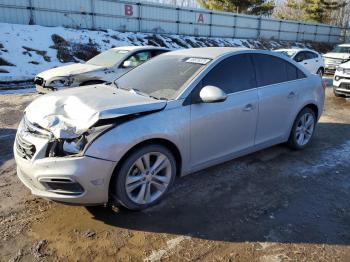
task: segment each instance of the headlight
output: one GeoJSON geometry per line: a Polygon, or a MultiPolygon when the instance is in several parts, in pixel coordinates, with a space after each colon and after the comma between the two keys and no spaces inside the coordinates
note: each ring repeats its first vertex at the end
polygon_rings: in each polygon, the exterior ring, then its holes
{"type": "Polygon", "coordinates": [[[66,78],[62,78],[51,81],[52,82],[48,85],[51,87],[64,87],[69,86],[73,83],[74,79],[70,77],[64,77],[66,78]]]}
{"type": "Polygon", "coordinates": [[[336,68],[336,71],[343,73],[345,73],[345,69],[339,66],[336,68]]]}

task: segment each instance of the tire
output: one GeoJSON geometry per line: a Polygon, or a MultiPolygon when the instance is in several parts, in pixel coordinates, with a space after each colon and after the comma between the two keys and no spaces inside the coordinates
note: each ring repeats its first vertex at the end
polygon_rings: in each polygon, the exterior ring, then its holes
{"type": "Polygon", "coordinates": [[[324,69],[322,68],[320,68],[318,69],[316,74],[320,76],[322,78],[324,74],[324,69]]]}
{"type": "Polygon", "coordinates": [[[314,132],[316,124],[316,118],[315,114],[313,110],[307,107],[306,107],[298,114],[294,122],[289,139],[287,143],[290,148],[297,150],[301,150],[305,148],[310,142],[312,139],[314,132]]]}
{"type": "Polygon", "coordinates": [[[104,81],[98,80],[90,80],[92,81],[87,81],[80,84],[79,86],[83,86],[92,85],[100,84],[104,83],[104,81]]]}
{"type": "Polygon", "coordinates": [[[122,163],[116,174],[111,186],[113,194],[114,202],[121,204],[124,207],[130,210],[141,210],[154,205],[158,203],[162,200],[173,183],[176,175],[176,161],[173,155],[169,149],[161,145],[155,144],[143,146],[132,152],[122,163]],[[164,168],[157,170],[155,167],[157,163],[164,168]]]}

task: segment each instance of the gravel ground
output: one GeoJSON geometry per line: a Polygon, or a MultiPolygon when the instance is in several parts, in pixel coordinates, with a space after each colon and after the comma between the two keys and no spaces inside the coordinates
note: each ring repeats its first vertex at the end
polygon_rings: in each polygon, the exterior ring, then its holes
{"type": "Polygon", "coordinates": [[[282,144],[179,179],[164,201],[160,204],[142,212],[130,212],[115,209],[68,206],[33,197],[16,177],[15,165],[11,151],[16,128],[25,106],[38,95],[32,94],[0,95],[0,261],[104,261],[108,260],[139,261],[176,261],[193,260],[214,261],[218,260],[235,261],[350,261],[350,100],[335,98],[330,88],[327,92],[326,107],[311,144],[306,150],[300,152],[292,151],[282,144]]]}

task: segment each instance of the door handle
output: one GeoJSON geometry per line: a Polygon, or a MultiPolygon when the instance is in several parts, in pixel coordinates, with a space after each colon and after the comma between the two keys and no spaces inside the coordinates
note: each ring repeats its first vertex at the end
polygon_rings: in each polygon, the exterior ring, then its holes
{"type": "Polygon", "coordinates": [[[252,104],[248,104],[244,106],[246,107],[243,108],[243,111],[250,111],[254,109],[254,106],[252,104]]]}
{"type": "Polygon", "coordinates": [[[305,62],[304,65],[307,65],[309,63],[305,62]]]}
{"type": "Polygon", "coordinates": [[[287,97],[290,98],[292,98],[296,96],[296,93],[293,91],[289,93],[287,97]]]}

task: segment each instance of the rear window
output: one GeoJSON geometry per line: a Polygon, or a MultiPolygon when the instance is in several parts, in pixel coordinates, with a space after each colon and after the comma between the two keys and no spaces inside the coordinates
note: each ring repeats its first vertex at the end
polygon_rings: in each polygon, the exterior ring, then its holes
{"type": "Polygon", "coordinates": [[[277,57],[269,55],[259,54],[254,54],[253,56],[257,72],[257,78],[258,86],[265,86],[285,82],[294,80],[306,77],[304,73],[299,69],[295,66],[289,62],[277,57]]]}

